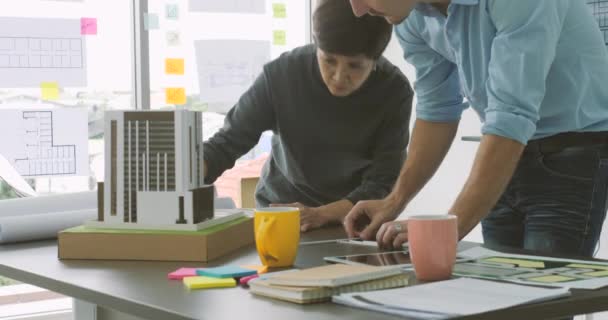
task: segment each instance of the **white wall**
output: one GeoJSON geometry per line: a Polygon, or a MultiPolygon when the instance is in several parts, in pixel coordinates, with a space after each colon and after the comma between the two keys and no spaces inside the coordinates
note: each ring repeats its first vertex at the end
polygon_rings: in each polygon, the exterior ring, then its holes
{"type": "MultiPolygon", "coordinates": [[[[479,119],[471,109],[465,111],[462,119],[457,137],[443,164],[429,183],[406,209],[402,215],[413,214],[431,214],[446,213],[463,185],[471,167],[478,144],[474,142],[464,142],[460,140],[460,136],[480,135],[480,129],[481,125],[479,119]]],[[[413,84],[415,77],[415,72],[412,66],[406,63],[402,56],[402,51],[397,40],[394,37],[384,55],[401,69],[413,84]]],[[[604,224],[603,232],[597,257],[608,258],[608,219],[604,224]]],[[[481,229],[478,225],[464,240],[482,242],[481,229]]],[[[415,118],[415,113],[412,113],[412,125],[415,118]]]]}

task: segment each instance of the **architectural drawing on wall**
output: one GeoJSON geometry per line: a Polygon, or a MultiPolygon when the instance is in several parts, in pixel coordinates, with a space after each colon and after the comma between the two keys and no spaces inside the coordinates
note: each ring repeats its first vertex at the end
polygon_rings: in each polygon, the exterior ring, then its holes
{"type": "Polygon", "coordinates": [[[598,22],[600,29],[602,32],[606,45],[608,46],[608,0],[586,0],[598,22]]]}
{"type": "Polygon", "coordinates": [[[5,140],[0,146],[0,152],[23,177],[30,177],[75,175],[82,176],[88,175],[88,129],[87,112],[83,110],[61,109],[5,109],[0,111],[0,136],[14,138],[5,140]]]}
{"type": "Polygon", "coordinates": [[[266,5],[265,0],[224,0],[220,1],[216,0],[189,0],[189,10],[192,11],[215,12],[228,13],[253,13],[260,14],[265,13],[266,5]]]}
{"type": "Polygon", "coordinates": [[[89,227],[147,229],[198,230],[205,226],[205,221],[214,217],[213,199],[214,195],[213,186],[205,186],[203,180],[202,118],[200,112],[181,110],[173,111],[108,111],[105,115],[105,182],[98,187],[98,204],[99,210],[97,220],[85,223],[89,227]]]}
{"type": "Polygon", "coordinates": [[[85,42],[81,32],[80,19],[23,18],[15,18],[1,17],[0,22],[0,70],[3,75],[0,79],[0,87],[39,87],[42,82],[51,81],[57,82],[64,86],[86,86],[86,75],[85,42]]]}
{"type": "Polygon", "coordinates": [[[198,76],[202,102],[221,102],[233,104],[253,83],[263,70],[264,64],[270,60],[270,43],[266,41],[244,40],[200,40],[195,42],[195,46],[198,69],[198,76]]]}

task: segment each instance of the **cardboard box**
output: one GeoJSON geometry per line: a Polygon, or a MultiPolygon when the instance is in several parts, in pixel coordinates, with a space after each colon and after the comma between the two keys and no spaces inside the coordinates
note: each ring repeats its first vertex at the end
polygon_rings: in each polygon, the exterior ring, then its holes
{"type": "Polygon", "coordinates": [[[125,260],[181,261],[206,262],[224,255],[239,248],[250,245],[254,243],[253,218],[245,217],[240,219],[200,231],[161,231],[139,230],[96,229],[81,226],[61,231],[58,236],[59,259],[125,260]]]}

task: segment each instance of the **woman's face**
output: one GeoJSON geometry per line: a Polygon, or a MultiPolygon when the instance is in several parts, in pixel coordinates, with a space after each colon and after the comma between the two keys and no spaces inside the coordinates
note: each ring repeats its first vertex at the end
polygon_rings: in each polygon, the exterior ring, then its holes
{"type": "Polygon", "coordinates": [[[327,53],[320,49],[317,49],[317,56],[322,78],[325,84],[332,95],[340,97],[344,97],[349,95],[361,87],[367,79],[374,68],[375,64],[374,60],[363,55],[351,56],[346,56],[327,53]]]}
{"type": "Polygon", "coordinates": [[[359,17],[368,14],[378,16],[382,16],[391,24],[398,24],[404,20],[412,11],[418,2],[438,2],[442,0],[350,0],[355,15],[359,17]]]}

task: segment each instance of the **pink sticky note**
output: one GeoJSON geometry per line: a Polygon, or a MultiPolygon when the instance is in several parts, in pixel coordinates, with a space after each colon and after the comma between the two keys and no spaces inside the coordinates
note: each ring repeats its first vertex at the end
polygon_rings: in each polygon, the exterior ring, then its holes
{"type": "Polygon", "coordinates": [[[250,281],[259,277],[259,275],[257,274],[253,275],[240,278],[239,283],[244,286],[247,286],[249,282],[250,281]]]}
{"type": "Polygon", "coordinates": [[[198,276],[196,272],[197,268],[181,268],[168,274],[168,278],[172,280],[181,280],[186,277],[198,276]]]}
{"type": "Polygon", "coordinates": [[[97,33],[97,19],[95,18],[81,18],[81,34],[86,35],[96,35],[97,33]]]}

